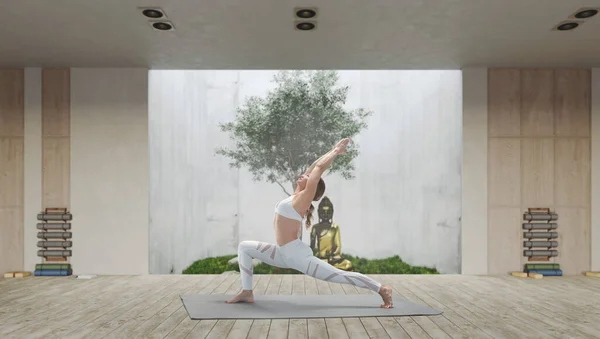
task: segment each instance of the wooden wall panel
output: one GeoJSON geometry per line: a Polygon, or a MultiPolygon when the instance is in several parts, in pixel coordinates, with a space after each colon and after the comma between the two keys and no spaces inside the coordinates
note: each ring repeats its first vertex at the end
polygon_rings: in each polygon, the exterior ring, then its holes
{"type": "Polygon", "coordinates": [[[553,70],[521,70],[521,136],[533,137],[534,136],[553,136],[554,132],[554,115],[553,108],[554,104],[553,97],[553,70]]]}
{"type": "Polygon", "coordinates": [[[529,259],[522,256],[522,212],[530,207],[549,207],[559,213],[559,256],[550,260],[559,263],[565,275],[577,274],[590,269],[591,237],[590,213],[591,199],[591,74],[590,70],[572,69],[519,69],[520,86],[514,84],[518,72],[510,69],[489,70],[488,105],[489,112],[488,139],[488,207],[489,211],[488,236],[488,266],[490,274],[504,274],[513,270],[520,270],[529,259]],[[516,135],[515,110],[520,113],[520,134],[516,135]],[[515,250],[516,245],[520,250],[517,258],[513,257],[515,250]],[[515,185],[520,194],[518,200],[514,195],[515,185]],[[520,145],[519,153],[511,149],[516,145],[520,145]],[[515,166],[519,166],[519,175],[514,174],[515,166]],[[520,154],[519,162],[514,158],[514,154],[520,154]],[[519,200],[520,205],[510,206],[519,200]],[[517,100],[519,109],[514,108],[517,100]],[[519,95],[514,93],[519,87],[519,95]],[[518,177],[518,181],[509,178],[518,177]]]}
{"type": "Polygon", "coordinates": [[[24,184],[23,150],[24,144],[24,70],[0,70],[0,273],[23,269],[24,240],[23,236],[24,184]]]}
{"type": "Polygon", "coordinates": [[[552,207],[554,203],[554,139],[550,138],[538,139],[539,138],[529,139],[525,138],[521,140],[521,200],[523,208],[532,207],[552,207]]]}
{"type": "Polygon", "coordinates": [[[0,225],[2,225],[0,235],[0,273],[4,273],[10,271],[19,271],[23,270],[24,239],[23,210],[23,206],[17,207],[0,207],[0,225]]]}
{"type": "Polygon", "coordinates": [[[69,69],[44,69],[42,75],[42,93],[43,117],[42,132],[43,136],[62,137],[70,135],[70,73],[69,69]]]}
{"type": "Polygon", "coordinates": [[[521,193],[520,189],[521,185],[521,159],[520,140],[515,138],[491,138],[488,145],[489,149],[488,161],[488,186],[489,202],[490,206],[498,207],[503,206],[520,207],[521,193]]]}
{"type": "Polygon", "coordinates": [[[488,96],[489,100],[488,115],[488,137],[520,136],[521,123],[520,110],[521,99],[520,72],[518,69],[500,69],[496,70],[489,70],[488,75],[488,96]]]}
{"type": "Polygon", "coordinates": [[[24,84],[24,75],[23,70],[0,70],[0,136],[5,137],[15,136],[24,137],[24,96],[23,92],[24,84]]]}
{"type": "Polygon", "coordinates": [[[70,69],[43,69],[42,74],[42,156],[43,160],[42,183],[42,202],[43,208],[52,207],[70,207],[70,69]]]}
{"type": "Polygon", "coordinates": [[[555,90],[554,101],[555,123],[555,133],[557,136],[576,137],[590,137],[591,129],[590,130],[591,118],[590,110],[591,98],[591,70],[587,69],[559,69],[555,71],[555,90]]]}
{"type": "Polygon", "coordinates": [[[69,207],[70,195],[69,187],[70,177],[70,155],[69,138],[44,138],[43,147],[43,178],[42,191],[43,197],[42,199],[44,208],[49,207],[69,207]]]}
{"type": "Polygon", "coordinates": [[[590,206],[591,192],[591,162],[590,138],[581,139],[557,138],[555,142],[556,153],[555,154],[555,169],[556,177],[555,184],[556,190],[555,205],[559,206],[586,207],[590,206]]]}
{"type": "Polygon", "coordinates": [[[8,208],[22,207],[24,199],[24,159],[23,157],[24,141],[22,137],[0,137],[0,207],[10,207],[8,208]]]}
{"type": "Polygon", "coordinates": [[[520,229],[521,209],[518,207],[509,208],[505,207],[491,207],[488,212],[489,221],[488,222],[488,274],[500,274],[504,275],[508,272],[519,270],[521,266],[522,248],[522,238],[520,229]]]}
{"type": "Polygon", "coordinates": [[[559,224],[558,232],[559,234],[559,255],[555,261],[559,263],[564,275],[579,275],[590,269],[590,253],[591,248],[590,237],[590,211],[588,208],[566,207],[557,207],[556,210],[559,215],[558,225],[559,224]]]}

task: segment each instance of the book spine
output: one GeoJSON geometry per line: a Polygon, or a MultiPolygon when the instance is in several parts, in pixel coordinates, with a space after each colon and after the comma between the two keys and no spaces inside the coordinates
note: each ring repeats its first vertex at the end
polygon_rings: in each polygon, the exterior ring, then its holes
{"type": "Polygon", "coordinates": [[[67,270],[71,269],[71,265],[69,264],[36,264],[35,269],[36,270],[67,270]]]}
{"type": "Polygon", "coordinates": [[[526,264],[525,267],[526,270],[537,270],[535,269],[542,270],[553,270],[560,269],[559,264],[526,264]]]}
{"type": "Polygon", "coordinates": [[[34,275],[37,276],[69,276],[72,274],[72,270],[35,270],[34,275]]]}
{"type": "Polygon", "coordinates": [[[556,270],[528,270],[528,273],[536,273],[541,274],[545,276],[561,276],[563,275],[562,270],[558,269],[556,270]]]}

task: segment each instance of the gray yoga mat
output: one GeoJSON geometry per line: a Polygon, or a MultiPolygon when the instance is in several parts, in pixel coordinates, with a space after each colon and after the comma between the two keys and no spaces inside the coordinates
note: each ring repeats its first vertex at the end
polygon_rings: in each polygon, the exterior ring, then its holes
{"type": "Polygon", "coordinates": [[[394,307],[390,309],[380,308],[381,297],[374,295],[256,295],[252,304],[245,303],[231,304],[224,303],[233,295],[186,295],[180,296],[184,306],[192,320],[215,319],[260,319],[321,318],[366,317],[440,315],[442,312],[424,305],[412,303],[405,300],[394,300],[394,307]]]}

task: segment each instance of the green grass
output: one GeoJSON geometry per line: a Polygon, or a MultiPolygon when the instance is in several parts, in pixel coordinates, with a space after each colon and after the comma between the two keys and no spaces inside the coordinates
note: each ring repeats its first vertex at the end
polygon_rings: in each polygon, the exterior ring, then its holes
{"type": "MultiPolygon", "coordinates": [[[[351,261],[353,265],[353,271],[365,274],[439,274],[437,269],[419,266],[412,266],[402,261],[399,256],[395,256],[381,259],[367,259],[343,254],[343,258],[351,261]]],[[[228,256],[210,257],[196,261],[182,272],[184,274],[220,274],[226,271],[240,271],[237,264],[231,265],[227,262],[237,255],[226,255],[228,256]]],[[[262,263],[254,267],[254,274],[298,274],[301,272],[291,269],[282,269],[262,263]]]]}

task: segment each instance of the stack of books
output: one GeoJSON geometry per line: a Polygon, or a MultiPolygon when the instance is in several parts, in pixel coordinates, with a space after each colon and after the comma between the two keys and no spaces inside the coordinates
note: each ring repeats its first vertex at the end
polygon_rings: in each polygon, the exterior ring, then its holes
{"type": "Polygon", "coordinates": [[[524,273],[525,272],[529,274],[534,273],[540,274],[544,276],[562,276],[562,271],[558,263],[529,263],[525,265],[524,273]]]}
{"type": "Polygon", "coordinates": [[[44,264],[36,264],[34,274],[36,276],[68,276],[72,275],[72,269],[70,263],[65,263],[61,264],[57,263],[46,263],[44,264]]]}

